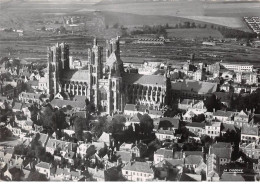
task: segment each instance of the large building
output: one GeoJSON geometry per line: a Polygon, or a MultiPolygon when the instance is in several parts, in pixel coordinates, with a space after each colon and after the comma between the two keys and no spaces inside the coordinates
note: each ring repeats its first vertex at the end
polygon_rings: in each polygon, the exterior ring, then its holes
{"type": "Polygon", "coordinates": [[[118,37],[107,42],[106,56],[105,63],[103,61],[103,48],[97,44],[96,38],[94,40],[94,44],[92,48],[88,50],[88,61],[87,70],[71,70],[69,64],[69,46],[64,43],[59,44],[48,49],[48,94],[55,94],[59,92],[67,92],[73,95],[77,95],[86,96],[99,110],[110,114],[113,111],[122,111],[124,107],[124,96],[122,84],[123,63],[120,58],[119,39],[118,37]]]}
{"type": "Polygon", "coordinates": [[[104,62],[103,59],[103,48],[97,44],[96,38],[94,40],[94,44],[92,48],[88,50],[88,60],[86,70],[74,70],[70,69],[69,50],[69,45],[64,43],[58,44],[48,49],[48,72],[46,76],[48,81],[47,82],[48,94],[52,94],[56,95],[59,92],[67,92],[73,96],[77,95],[84,96],[89,99],[89,101],[93,103],[99,111],[108,113],[109,114],[116,111],[123,111],[124,107],[126,103],[135,104],[141,104],[145,105],[151,109],[160,109],[165,105],[166,89],[166,75],[145,75],[124,73],[123,63],[120,57],[119,37],[107,41],[104,62]]]}

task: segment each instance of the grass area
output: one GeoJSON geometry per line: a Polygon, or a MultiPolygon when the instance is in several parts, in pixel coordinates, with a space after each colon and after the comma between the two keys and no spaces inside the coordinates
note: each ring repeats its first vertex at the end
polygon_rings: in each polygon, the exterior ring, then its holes
{"type": "Polygon", "coordinates": [[[195,28],[192,28],[188,29],[166,29],[168,37],[173,38],[185,38],[189,39],[202,38],[207,38],[211,36],[211,37],[216,38],[223,38],[223,37],[219,31],[212,29],[203,29],[195,28]]]}

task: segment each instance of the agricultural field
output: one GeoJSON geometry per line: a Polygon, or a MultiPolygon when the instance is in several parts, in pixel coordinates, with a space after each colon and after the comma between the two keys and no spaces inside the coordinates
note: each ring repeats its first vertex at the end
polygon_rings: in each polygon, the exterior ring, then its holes
{"type": "Polygon", "coordinates": [[[210,38],[208,37],[216,38],[220,39],[224,37],[222,35],[218,30],[210,29],[205,29],[195,28],[191,28],[189,29],[167,29],[167,36],[170,38],[184,38],[188,39],[205,38],[210,38]]]}

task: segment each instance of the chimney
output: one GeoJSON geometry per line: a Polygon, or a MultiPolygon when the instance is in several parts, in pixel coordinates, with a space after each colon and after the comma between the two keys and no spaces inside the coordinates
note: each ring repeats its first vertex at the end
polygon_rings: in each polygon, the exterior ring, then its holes
{"type": "Polygon", "coordinates": [[[215,108],[213,108],[213,112],[215,113],[215,108]]]}

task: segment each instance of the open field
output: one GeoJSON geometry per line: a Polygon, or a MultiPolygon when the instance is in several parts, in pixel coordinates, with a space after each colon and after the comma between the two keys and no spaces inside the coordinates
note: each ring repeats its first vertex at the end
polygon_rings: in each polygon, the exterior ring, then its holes
{"type": "Polygon", "coordinates": [[[166,29],[168,37],[171,38],[175,37],[176,38],[184,38],[188,39],[203,38],[213,37],[214,38],[223,38],[222,34],[217,30],[211,29],[204,29],[194,28],[190,29],[166,29]]]}

